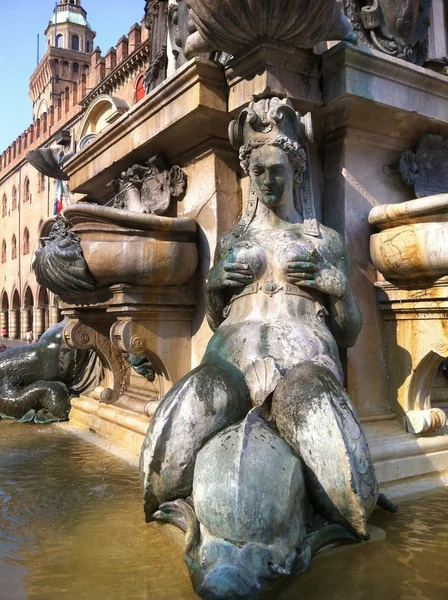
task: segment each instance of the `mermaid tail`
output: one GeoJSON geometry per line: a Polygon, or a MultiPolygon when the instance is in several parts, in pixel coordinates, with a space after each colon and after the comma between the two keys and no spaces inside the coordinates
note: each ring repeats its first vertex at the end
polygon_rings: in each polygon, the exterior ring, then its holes
{"type": "Polygon", "coordinates": [[[280,433],[304,461],[306,468],[308,490],[310,498],[317,511],[330,521],[344,525],[362,539],[368,538],[366,522],[376,504],[378,496],[378,485],[366,440],[360,423],[350,399],[332,373],[323,366],[309,362],[294,369],[278,385],[272,400],[272,415],[280,433]]]}

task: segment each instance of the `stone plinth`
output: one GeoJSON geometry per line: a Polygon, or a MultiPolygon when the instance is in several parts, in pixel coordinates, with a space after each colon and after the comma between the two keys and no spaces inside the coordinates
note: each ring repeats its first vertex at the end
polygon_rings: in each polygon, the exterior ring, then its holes
{"type": "Polygon", "coordinates": [[[440,364],[448,355],[448,277],[444,277],[435,282],[414,282],[394,284],[385,281],[377,283],[378,299],[383,318],[387,361],[389,400],[405,424],[404,419],[406,412],[410,411],[431,409],[431,389],[434,377],[440,364]]]}
{"type": "Polygon", "coordinates": [[[307,50],[303,50],[271,41],[266,42],[252,46],[243,56],[232,60],[226,68],[226,77],[229,88],[229,112],[234,116],[255,97],[262,97],[268,95],[287,97],[291,100],[296,110],[304,114],[322,104],[322,96],[319,85],[318,56],[307,50]]]}
{"type": "Polygon", "coordinates": [[[191,351],[192,321],[194,314],[195,296],[191,289],[184,286],[173,286],[161,288],[119,285],[110,288],[108,300],[95,302],[94,294],[84,299],[84,306],[63,304],[63,314],[71,319],[64,332],[65,341],[71,348],[93,348],[100,357],[104,370],[104,378],[100,386],[86,396],[73,400],[70,420],[94,430],[112,440],[138,450],[151,417],[165,392],[191,368],[191,351]],[[133,370],[130,364],[123,359],[123,353],[143,355],[148,359],[155,372],[154,380],[150,381],[133,370]]]}

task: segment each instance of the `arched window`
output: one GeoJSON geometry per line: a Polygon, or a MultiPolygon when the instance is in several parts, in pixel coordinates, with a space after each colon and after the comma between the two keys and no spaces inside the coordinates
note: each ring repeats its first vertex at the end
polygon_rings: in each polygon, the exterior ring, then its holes
{"type": "Polygon", "coordinates": [[[4,194],[2,200],[2,217],[6,217],[7,215],[7,198],[6,194],[4,194]]]}
{"type": "Polygon", "coordinates": [[[68,61],[63,61],[62,66],[62,75],[64,76],[68,75],[69,69],[69,65],[68,61]]]}
{"type": "Polygon", "coordinates": [[[28,228],[25,228],[23,236],[23,254],[26,255],[30,253],[30,237],[28,228]]]}
{"type": "Polygon", "coordinates": [[[30,202],[31,198],[30,189],[30,181],[28,177],[26,177],[24,183],[24,187],[23,194],[24,192],[23,198],[23,202],[30,202]]]}
{"type": "Polygon", "coordinates": [[[80,49],[80,40],[78,35],[73,35],[71,39],[71,49],[75,51],[79,51],[80,49]]]}
{"type": "Polygon", "coordinates": [[[141,75],[138,79],[136,84],[135,101],[136,102],[137,102],[143,98],[146,94],[145,87],[144,89],[143,82],[143,75],[141,75]]]}
{"type": "Polygon", "coordinates": [[[16,210],[17,206],[17,190],[15,186],[13,186],[12,193],[12,209],[13,211],[16,210]]]}
{"type": "Polygon", "coordinates": [[[15,235],[13,235],[12,240],[11,255],[12,259],[16,259],[17,257],[17,240],[15,235]]]}
{"type": "Polygon", "coordinates": [[[91,50],[91,45],[89,40],[86,40],[85,45],[85,49],[86,53],[90,54],[91,50]]]}
{"type": "Polygon", "coordinates": [[[45,191],[45,175],[42,173],[39,174],[38,183],[38,192],[40,193],[44,191],[45,191]]]}
{"type": "Polygon", "coordinates": [[[72,71],[74,75],[77,75],[79,72],[79,64],[77,63],[73,63],[72,67],[72,71]]]}
{"type": "Polygon", "coordinates": [[[64,43],[63,36],[62,34],[58,34],[56,37],[56,41],[55,46],[59,48],[63,48],[64,47],[64,43]]]}
{"type": "Polygon", "coordinates": [[[6,242],[7,241],[3,240],[2,245],[1,261],[2,263],[6,263],[6,255],[7,251],[6,242]]]}

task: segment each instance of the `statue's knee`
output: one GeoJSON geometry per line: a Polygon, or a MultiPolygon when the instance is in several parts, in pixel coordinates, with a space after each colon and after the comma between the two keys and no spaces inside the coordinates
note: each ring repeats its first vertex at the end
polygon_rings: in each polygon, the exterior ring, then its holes
{"type": "Polygon", "coordinates": [[[304,403],[308,405],[314,402],[318,402],[322,395],[330,393],[338,395],[345,392],[334,374],[331,370],[324,366],[310,361],[300,365],[291,370],[285,378],[280,381],[274,393],[272,403],[272,411],[274,415],[281,410],[289,409],[294,412],[304,403]]]}

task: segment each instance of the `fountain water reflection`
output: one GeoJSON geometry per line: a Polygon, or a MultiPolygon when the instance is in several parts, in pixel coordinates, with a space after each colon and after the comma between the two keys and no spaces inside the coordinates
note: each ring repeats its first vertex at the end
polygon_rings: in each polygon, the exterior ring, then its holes
{"type": "Polygon", "coordinates": [[[145,524],[141,500],[141,490],[136,469],[113,456],[52,426],[34,427],[30,436],[30,426],[0,420],[0,600],[119,600],[195,600],[179,546],[158,530],[145,524]]]}
{"type": "Polygon", "coordinates": [[[305,573],[297,583],[280,596],[280,600],[296,600],[301,597],[310,600],[446,600],[448,596],[448,579],[446,568],[448,557],[448,488],[442,488],[437,491],[399,501],[399,512],[393,515],[376,509],[370,519],[370,523],[386,531],[387,537],[384,541],[337,549],[321,556],[314,561],[309,572],[305,573]]]}
{"type": "MultiPolygon", "coordinates": [[[[141,490],[136,469],[119,459],[53,426],[33,427],[12,422],[0,421],[0,600],[198,600],[193,592],[179,546],[157,529],[144,523],[141,501],[141,490]]],[[[387,540],[336,549],[315,559],[310,570],[280,596],[280,600],[445,600],[448,594],[446,566],[448,559],[448,488],[400,501],[400,510],[395,516],[375,510],[370,521],[387,532],[387,540]]]]}

